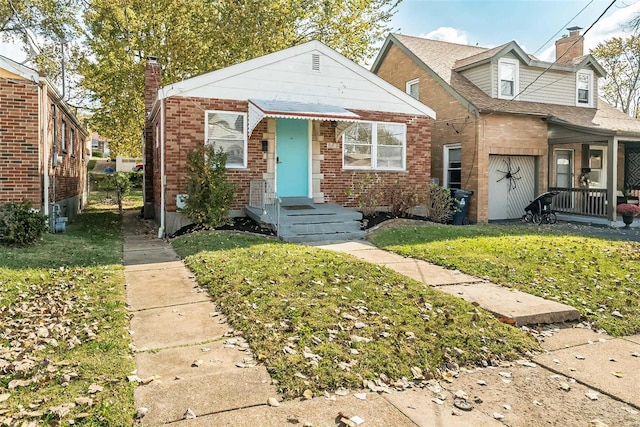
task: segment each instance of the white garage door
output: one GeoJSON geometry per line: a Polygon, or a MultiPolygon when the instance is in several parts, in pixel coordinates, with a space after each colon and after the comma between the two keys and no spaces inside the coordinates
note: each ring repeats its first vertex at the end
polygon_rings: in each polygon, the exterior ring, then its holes
{"type": "Polygon", "coordinates": [[[535,156],[507,156],[491,155],[489,159],[489,197],[488,220],[508,219],[521,218],[524,214],[524,209],[535,197],[535,156]]]}

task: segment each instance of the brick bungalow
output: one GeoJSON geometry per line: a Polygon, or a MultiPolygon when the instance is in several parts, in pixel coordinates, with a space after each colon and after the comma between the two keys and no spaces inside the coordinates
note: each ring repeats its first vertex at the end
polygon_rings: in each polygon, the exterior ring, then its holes
{"type": "Polygon", "coordinates": [[[161,68],[155,58],[149,58],[145,73],[145,97],[147,112],[144,153],[145,159],[145,215],[155,215],[160,225],[159,235],[172,233],[190,222],[178,211],[186,186],[185,166],[188,152],[201,144],[214,143],[227,153],[228,179],[237,185],[232,215],[247,215],[254,206],[265,212],[274,198],[297,205],[307,206],[317,214],[330,206],[356,208],[357,200],[347,192],[366,175],[374,176],[379,187],[427,185],[430,179],[430,128],[435,114],[430,108],[319,42],[313,41],[159,88],[161,68]]]}
{"type": "Polygon", "coordinates": [[[86,200],[87,176],[86,164],[88,132],[54,87],[34,70],[0,55],[0,203],[28,200],[37,208],[49,215],[52,203],[59,205],[61,215],[72,219],[82,208],[86,200]]]}

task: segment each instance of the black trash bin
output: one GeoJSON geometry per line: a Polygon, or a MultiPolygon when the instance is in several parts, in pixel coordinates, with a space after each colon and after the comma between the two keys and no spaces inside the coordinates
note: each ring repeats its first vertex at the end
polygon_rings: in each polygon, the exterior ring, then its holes
{"type": "Polygon", "coordinates": [[[453,225],[465,225],[469,224],[468,213],[468,209],[471,195],[473,195],[473,191],[458,189],[453,189],[451,190],[454,201],[453,205],[452,222],[453,225]]]}

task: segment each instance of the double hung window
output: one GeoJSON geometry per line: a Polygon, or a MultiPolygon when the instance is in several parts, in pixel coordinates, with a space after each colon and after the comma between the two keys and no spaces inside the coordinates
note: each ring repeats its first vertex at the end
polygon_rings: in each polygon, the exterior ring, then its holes
{"type": "Polygon", "coordinates": [[[206,111],[205,144],[214,144],[217,149],[221,149],[227,155],[226,168],[247,168],[247,138],[246,117],[246,113],[215,111],[206,111]]]}
{"type": "Polygon", "coordinates": [[[348,127],[343,134],[343,164],[345,169],[404,170],[406,153],[406,128],[405,124],[376,122],[357,122],[348,127]]]}

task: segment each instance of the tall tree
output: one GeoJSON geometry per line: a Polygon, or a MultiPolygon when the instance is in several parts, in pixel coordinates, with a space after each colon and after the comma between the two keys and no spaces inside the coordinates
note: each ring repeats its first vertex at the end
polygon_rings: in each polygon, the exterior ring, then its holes
{"type": "Polygon", "coordinates": [[[115,154],[140,154],[140,131],[144,122],[143,101],[143,59],[148,55],[157,56],[163,67],[163,85],[221,68],[314,39],[319,40],[355,61],[365,60],[373,55],[373,44],[383,37],[400,0],[154,0],[90,0],[90,6],[84,16],[88,52],[81,64],[82,84],[89,92],[95,102],[96,110],[91,121],[93,128],[110,140],[110,147],[115,154]]]}
{"type": "Polygon", "coordinates": [[[0,40],[18,42],[23,46],[29,60],[35,64],[40,72],[55,81],[60,78],[61,43],[70,41],[76,38],[79,30],[77,16],[77,12],[81,4],[81,0],[0,0],[0,40]]]}
{"type": "Polygon", "coordinates": [[[607,71],[608,75],[600,89],[605,100],[629,115],[636,118],[640,116],[640,33],[626,38],[617,37],[601,43],[591,52],[604,67],[607,71]]]}

